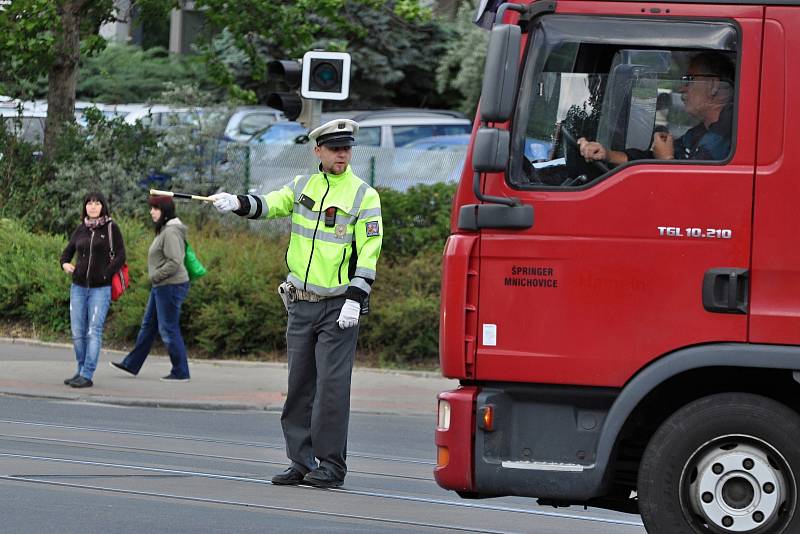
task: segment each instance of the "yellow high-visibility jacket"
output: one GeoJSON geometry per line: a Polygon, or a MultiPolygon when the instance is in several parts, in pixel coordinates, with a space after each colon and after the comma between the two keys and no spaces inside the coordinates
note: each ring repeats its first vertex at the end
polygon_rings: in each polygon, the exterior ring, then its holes
{"type": "Polygon", "coordinates": [[[289,270],[288,281],[298,288],[325,297],[344,295],[361,303],[369,295],[376,273],[376,267],[382,244],[383,227],[379,194],[376,190],[356,176],[349,165],[341,175],[334,175],[321,172],[308,176],[298,176],[281,188],[264,195],[239,196],[242,207],[235,213],[252,219],[291,216],[292,225],[287,260],[289,270]]]}

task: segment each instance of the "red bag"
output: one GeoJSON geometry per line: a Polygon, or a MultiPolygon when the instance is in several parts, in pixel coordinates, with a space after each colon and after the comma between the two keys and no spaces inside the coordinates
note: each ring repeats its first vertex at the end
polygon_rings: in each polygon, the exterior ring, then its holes
{"type": "MultiPolygon", "coordinates": [[[[111,293],[111,297],[112,301],[117,301],[129,286],[129,272],[127,262],[112,276],[111,293]]],[[[113,232],[111,226],[112,224],[109,220],[109,233],[110,255],[112,262],[115,256],[113,244],[113,232]]]]}
{"type": "Polygon", "coordinates": [[[113,275],[111,287],[111,297],[112,301],[117,301],[124,292],[129,287],[129,272],[127,264],[124,264],[119,271],[113,275]]]}

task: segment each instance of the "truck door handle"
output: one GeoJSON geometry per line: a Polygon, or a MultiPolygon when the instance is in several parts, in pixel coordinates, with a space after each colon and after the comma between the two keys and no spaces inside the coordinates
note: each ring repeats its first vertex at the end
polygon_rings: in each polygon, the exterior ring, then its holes
{"type": "Polygon", "coordinates": [[[746,314],[748,310],[749,284],[749,270],[739,268],[714,268],[707,271],[704,275],[702,291],[703,307],[710,312],[723,313],[746,314]]]}

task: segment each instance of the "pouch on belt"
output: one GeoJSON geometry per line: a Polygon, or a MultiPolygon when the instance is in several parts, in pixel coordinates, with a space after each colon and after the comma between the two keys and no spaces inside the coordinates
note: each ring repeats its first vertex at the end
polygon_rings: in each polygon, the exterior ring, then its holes
{"type": "Polygon", "coordinates": [[[288,303],[290,299],[290,293],[289,289],[290,285],[289,282],[282,282],[278,287],[278,293],[280,297],[287,312],[288,312],[288,303]]]}

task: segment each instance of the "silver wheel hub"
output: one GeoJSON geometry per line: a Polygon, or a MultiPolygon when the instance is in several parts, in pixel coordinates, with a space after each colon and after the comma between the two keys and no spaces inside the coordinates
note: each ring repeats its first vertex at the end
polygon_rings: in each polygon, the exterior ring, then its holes
{"type": "Polygon", "coordinates": [[[755,531],[769,523],[775,518],[786,495],[786,487],[783,475],[771,465],[765,451],[758,447],[740,442],[734,447],[714,447],[704,451],[695,464],[697,469],[697,477],[689,486],[689,496],[693,510],[707,521],[709,525],[722,532],[748,532],[755,531]]]}

